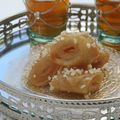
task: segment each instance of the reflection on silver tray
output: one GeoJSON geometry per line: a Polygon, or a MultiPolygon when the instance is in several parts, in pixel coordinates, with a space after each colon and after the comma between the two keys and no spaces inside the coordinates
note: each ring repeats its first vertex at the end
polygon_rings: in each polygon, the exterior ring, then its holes
{"type": "MultiPolygon", "coordinates": [[[[26,13],[22,13],[1,22],[0,23],[0,81],[0,111],[14,118],[19,119],[37,120],[41,119],[50,120],[90,120],[94,119],[103,120],[107,119],[110,120],[116,119],[117,120],[120,118],[120,97],[114,98],[101,99],[93,100],[69,100],[53,98],[48,97],[44,96],[39,96],[31,93],[24,89],[21,84],[21,75],[25,64],[27,63],[29,56],[30,47],[28,42],[29,40],[27,27],[26,20],[27,20],[26,13]],[[24,29],[20,30],[21,27],[24,27],[24,29]]],[[[68,29],[71,30],[85,30],[90,31],[93,35],[96,31],[95,12],[95,9],[92,7],[80,6],[74,5],[70,10],[69,17],[70,17],[68,25],[68,29]],[[85,24],[85,27],[81,26],[85,24]],[[77,19],[73,18],[77,17],[77,19]]],[[[118,59],[117,64],[119,64],[119,60],[118,59]]]]}

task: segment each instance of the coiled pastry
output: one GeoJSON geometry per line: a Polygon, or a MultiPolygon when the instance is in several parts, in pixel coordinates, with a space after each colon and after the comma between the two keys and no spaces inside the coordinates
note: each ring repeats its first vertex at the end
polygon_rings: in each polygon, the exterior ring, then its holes
{"type": "Polygon", "coordinates": [[[52,61],[56,62],[55,63],[65,67],[75,67],[86,68],[87,66],[87,65],[91,64],[98,58],[99,54],[99,49],[97,45],[96,44],[95,40],[91,41],[91,39],[88,39],[84,37],[86,36],[81,36],[83,35],[77,33],[72,35],[71,33],[66,33],[66,35],[64,35],[59,38],[60,39],[56,44],[55,43],[51,49],[51,57],[52,61]]]}
{"type": "Polygon", "coordinates": [[[84,32],[79,33],[79,32],[75,33],[75,32],[71,33],[63,32],[62,34],[55,38],[55,40],[51,43],[49,43],[41,47],[40,45],[40,55],[39,57],[34,63],[31,67],[31,69],[29,73],[27,83],[28,83],[34,86],[39,87],[49,86],[50,91],[58,91],[70,93],[75,93],[85,95],[94,93],[99,90],[101,83],[104,79],[104,73],[102,69],[102,68],[109,60],[109,54],[103,50],[93,37],[91,37],[88,33],[84,32]],[[44,54],[47,52],[44,50],[48,50],[47,54],[44,54]]]}

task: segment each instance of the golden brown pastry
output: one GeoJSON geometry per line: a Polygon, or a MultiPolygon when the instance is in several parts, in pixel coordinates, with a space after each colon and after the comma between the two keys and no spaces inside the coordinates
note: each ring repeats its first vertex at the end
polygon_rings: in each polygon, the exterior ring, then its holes
{"type": "Polygon", "coordinates": [[[43,86],[41,87],[48,85],[49,83],[48,77],[49,75],[53,75],[56,74],[57,70],[61,67],[60,66],[54,63],[50,60],[48,56],[46,57],[42,57],[44,58],[39,59],[39,61],[35,62],[37,63],[33,65],[28,77],[28,80],[29,84],[33,85],[34,86],[39,87],[43,86]]]}
{"type": "Polygon", "coordinates": [[[90,64],[98,58],[99,54],[99,49],[97,45],[96,44],[95,40],[88,39],[81,35],[77,33],[73,36],[72,37],[71,33],[67,33],[66,35],[60,35],[62,36],[58,39],[60,39],[56,44],[55,43],[51,49],[51,54],[50,52],[51,58],[55,63],[65,67],[77,67],[75,66],[82,68],[86,68],[88,64],[90,64]]]}
{"type": "MultiPolygon", "coordinates": [[[[50,89],[53,91],[59,91],[71,93],[76,93],[84,95],[86,95],[90,93],[93,93],[99,90],[101,83],[102,82],[104,78],[104,74],[101,70],[97,70],[91,69],[91,73],[88,71],[87,73],[83,73],[80,75],[75,75],[74,73],[74,76],[69,75],[69,76],[64,75],[66,74],[61,74],[53,76],[53,77],[50,83],[50,89]]],[[[75,72],[74,70],[73,72],[75,72]]]]}

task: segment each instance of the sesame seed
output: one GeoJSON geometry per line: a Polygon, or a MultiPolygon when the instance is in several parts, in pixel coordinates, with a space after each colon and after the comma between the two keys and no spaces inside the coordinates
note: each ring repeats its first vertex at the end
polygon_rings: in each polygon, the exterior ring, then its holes
{"type": "Polygon", "coordinates": [[[86,77],[85,80],[91,80],[91,78],[90,77],[86,77]]]}
{"type": "Polygon", "coordinates": [[[35,75],[34,73],[33,78],[36,78],[36,74],[35,75]]]}
{"type": "Polygon", "coordinates": [[[89,43],[86,44],[88,49],[89,48],[91,47],[91,44],[89,43]]]}
{"type": "Polygon", "coordinates": [[[98,70],[95,68],[90,69],[88,70],[90,74],[93,74],[100,71],[99,67],[98,70]]]}
{"type": "Polygon", "coordinates": [[[81,73],[83,73],[85,71],[82,69],[80,69],[81,73]]]}
{"type": "Polygon", "coordinates": [[[85,74],[88,74],[88,71],[86,69],[85,74]]]}
{"type": "Polygon", "coordinates": [[[100,72],[101,70],[99,67],[97,70],[96,68],[96,72],[100,72]]]}
{"type": "Polygon", "coordinates": [[[71,76],[75,76],[76,72],[74,71],[72,71],[71,74],[71,76]]]}
{"type": "Polygon", "coordinates": [[[52,80],[52,79],[49,75],[48,78],[49,81],[52,80]]]}
{"type": "Polygon", "coordinates": [[[87,67],[88,69],[92,69],[92,65],[90,63],[87,67]]]}
{"type": "Polygon", "coordinates": [[[61,40],[64,40],[64,37],[61,37],[61,40]]]}
{"type": "Polygon", "coordinates": [[[94,68],[92,69],[95,71],[98,69],[94,68]]]}
{"type": "Polygon", "coordinates": [[[52,79],[54,80],[57,79],[57,75],[54,75],[52,79]]]}
{"type": "Polygon", "coordinates": [[[76,73],[80,75],[82,74],[82,70],[78,69],[76,69],[76,73]]]}
{"type": "Polygon", "coordinates": [[[86,87],[86,85],[82,85],[80,88],[82,89],[86,87]]]}
{"type": "Polygon", "coordinates": [[[96,47],[96,43],[95,42],[90,45],[94,48],[96,47]]]}
{"type": "Polygon", "coordinates": [[[70,70],[71,72],[75,70],[73,69],[72,67],[70,70]]]}
{"type": "Polygon", "coordinates": [[[63,76],[64,78],[68,78],[68,77],[65,73],[63,76]]]}
{"type": "Polygon", "coordinates": [[[68,68],[65,68],[62,70],[67,71],[68,71],[68,68]]]}
{"type": "Polygon", "coordinates": [[[89,70],[88,70],[90,74],[93,74],[95,72],[93,71],[95,70],[91,69],[89,70]]]}

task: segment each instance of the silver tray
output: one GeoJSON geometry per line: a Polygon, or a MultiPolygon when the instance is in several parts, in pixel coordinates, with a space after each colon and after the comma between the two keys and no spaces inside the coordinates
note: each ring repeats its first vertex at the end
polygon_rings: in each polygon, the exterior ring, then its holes
{"type": "MultiPolygon", "coordinates": [[[[120,97],[108,98],[104,99],[84,100],[73,100],[61,99],[34,94],[34,93],[28,91],[22,87],[21,76],[23,72],[24,68],[26,64],[29,59],[28,55],[30,51],[30,46],[29,42],[30,40],[28,34],[29,34],[28,30],[26,13],[21,13],[19,14],[11,17],[0,22],[0,111],[1,111],[5,114],[15,119],[28,120],[116,120],[120,119],[120,97]]],[[[91,33],[92,35],[96,35],[96,13],[95,8],[91,6],[92,7],[81,5],[73,5],[70,7],[69,14],[69,20],[67,26],[67,30],[74,31],[87,31],[91,33]]]]}

